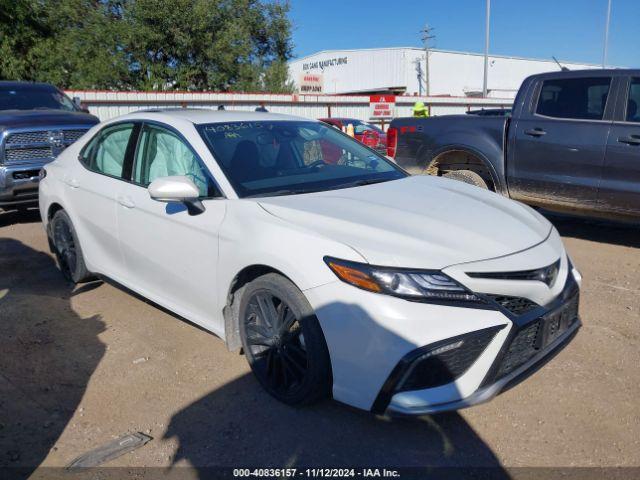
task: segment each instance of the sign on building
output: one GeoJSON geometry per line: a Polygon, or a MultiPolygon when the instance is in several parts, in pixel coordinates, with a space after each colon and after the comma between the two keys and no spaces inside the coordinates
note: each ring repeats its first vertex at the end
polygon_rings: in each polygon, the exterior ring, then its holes
{"type": "Polygon", "coordinates": [[[394,95],[370,95],[370,119],[390,119],[395,117],[395,109],[396,101],[394,95]]]}
{"type": "Polygon", "coordinates": [[[323,93],[323,75],[314,73],[304,73],[300,75],[299,82],[299,89],[300,93],[317,94],[323,93]]]}

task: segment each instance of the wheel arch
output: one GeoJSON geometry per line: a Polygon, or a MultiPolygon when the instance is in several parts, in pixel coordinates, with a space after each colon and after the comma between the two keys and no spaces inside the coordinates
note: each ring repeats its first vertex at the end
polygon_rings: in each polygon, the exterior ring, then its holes
{"type": "Polygon", "coordinates": [[[497,192],[504,192],[504,186],[494,164],[485,154],[478,150],[467,145],[457,144],[449,144],[439,148],[431,153],[430,159],[425,164],[425,174],[440,176],[448,171],[468,169],[477,173],[490,182],[493,190],[497,192]]]}
{"type": "Polygon", "coordinates": [[[51,221],[56,213],[59,211],[64,210],[63,206],[57,202],[52,202],[49,206],[46,213],[46,227],[47,237],[49,248],[51,253],[55,253],[55,248],[51,234],[50,227],[51,229],[51,221]]]}
{"type": "Polygon", "coordinates": [[[282,276],[297,286],[295,281],[289,276],[280,270],[271,266],[264,264],[253,264],[244,267],[234,276],[229,286],[226,297],[226,301],[223,310],[225,341],[227,348],[231,351],[239,351],[241,347],[241,343],[239,331],[238,307],[239,308],[238,294],[245,285],[259,277],[269,273],[274,273],[282,276]]]}
{"type": "Polygon", "coordinates": [[[60,210],[64,210],[63,206],[59,203],[57,202],[53,202],[49,205],[47,213],[47,221],[51,221],[54,215],[60,210]]]}

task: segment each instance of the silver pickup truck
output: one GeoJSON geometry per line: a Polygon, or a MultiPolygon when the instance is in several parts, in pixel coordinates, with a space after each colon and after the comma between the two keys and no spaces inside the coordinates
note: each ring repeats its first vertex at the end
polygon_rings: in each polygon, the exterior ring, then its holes
{"type": "Polygon", "coordinates": [[[5,209],[22,208],[37,204],[38,184],[39,172],[43,165],[55,159],[59,153],[82,136],[90,128],[99,122],[98,118],[83,110],[77,101],[73,101],[58,89],[49,84],[25,82],[10,82],[2,81],[0,85],[0,210],[5,209]]]}

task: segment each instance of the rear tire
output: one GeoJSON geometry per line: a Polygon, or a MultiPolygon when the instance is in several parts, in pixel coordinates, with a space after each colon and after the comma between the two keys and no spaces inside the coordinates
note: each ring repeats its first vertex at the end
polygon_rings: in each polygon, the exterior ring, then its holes
{"type": "Polygon", "coordinates": [[[469,170],[456,170],[445,173],[443,176],[451,179],[456,180],[484,189],[489,189],[487,182],[477,173],[473,171],[469,170]]]}
{"type": "Polygon", "coordinates": [[[311,307],[302,293],[292,282],[278,274],[272,273],[260,277],[247,284],[243,290],[239,308],[239,328],[243,349],[253,373],[266,391],[281,402],[291,405],[305,405],[315,403],[330,396],[332,383],[330,359],[323,332],[311,307]]]}
{"type": "Polygon", "coordinates": [[[64,210],[60,210],[56,212],[51,221],[51,230],[52,242],[59,268],[67,280],[74,283],[82,283],[93,279],[92,274],[87,270],[78,238],[70,218],[64,210]]]}

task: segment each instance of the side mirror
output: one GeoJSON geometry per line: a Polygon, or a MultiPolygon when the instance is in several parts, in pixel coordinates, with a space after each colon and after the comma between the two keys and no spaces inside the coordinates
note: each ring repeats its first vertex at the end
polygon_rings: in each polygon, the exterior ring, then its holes
{"type": "Polygon", "coordinates": [[[80,98],[80,97],[75,96],[72,100],[75,106],[81,111],[85,113],[90,113],[88,108],[83,104],[80,98]]]}
{"type": "Polygon", "coordinates": [[[154,180],[148,187],[150,197],[156,201],[169,203],[174,202],[184,203],[187,208],[189,215],[197,215],[205,211],[204,205],[199,199],[199,192],[198,188],[192,180],[185,176],[169,176],[154,180]]]}

